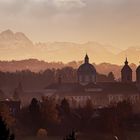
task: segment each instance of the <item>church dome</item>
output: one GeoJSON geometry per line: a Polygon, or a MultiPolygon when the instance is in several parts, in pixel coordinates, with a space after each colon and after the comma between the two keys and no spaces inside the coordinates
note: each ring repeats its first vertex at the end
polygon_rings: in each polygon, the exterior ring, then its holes
{"type": "Polygon", "coordinates": [[[96,70],[93,65],[92,65],[88,63],[85,63],[81,65],[78,69],[78,73],[81,74],[96,74],[96,70]]]}
{"type": "Polygon", "coordinates": [[[93,65],[89,63],[89,58],[87,54],[86,53],[85,60],[84,64],[83,64],[78,68],[77,72],[78,76],[78,80],[80,84],[85,85],[91,83],[95,83],[96,81],[96,70],[93,65]]]}
{"type": "Polygon", "coordinates": [[[96,74],[96,70],[93,65],[89,63],[89,58],[87,54],[86,53],[85,59],[85,63],[81,65],[78,69],[78,73],[81,74],[96,74]]]}

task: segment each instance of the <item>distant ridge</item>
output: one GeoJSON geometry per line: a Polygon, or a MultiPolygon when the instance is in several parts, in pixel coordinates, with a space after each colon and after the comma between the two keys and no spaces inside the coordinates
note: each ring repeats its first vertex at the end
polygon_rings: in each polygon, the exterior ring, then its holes
{"type": "MultiPolygon", "coordinates": [[[[70,63],[54,62],[48,62],[42,61],[35,59],[25,59],[27,60],[23,60],[17,61],[16,60],[10,61],[0,61],[0,71],[5,72],[13,72],[25,70],[29,70],[33,72],[38,72],[43,71],[47,69],[51,69],[54,68],[56,69],[66,67],[72,67],[76,69],[77,69],[82,62],[83,61],[77,61],[79,62],[74,61],[68,62],[70,63]]],[[[98,73],[104,74],[108,75],[107,74],[112,71],[115,75],[116,78],[120,78],[120,73],[122,66],[123,65],[118,65],[114,64],[106,63],[97,64],[93,63],[98,73]]],[[[132,63],[130,65],[133,71],[133,76],[135,80],[135,71],[137,66],[136,65],[132,63]]]]}

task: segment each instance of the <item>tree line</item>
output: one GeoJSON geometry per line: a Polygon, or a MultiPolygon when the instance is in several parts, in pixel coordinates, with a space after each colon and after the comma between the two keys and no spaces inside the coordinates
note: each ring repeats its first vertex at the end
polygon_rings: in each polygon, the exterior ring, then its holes
{"type": "MultiPolygon", "coordinates": [[[[56,101],[55,98],[42,97],[42,100],[40,101],[35,98],[31,100],[30,104],[25,107],[21,108],[20,112],[16,117],[11,114],[7,106],[0,105],[0,119],[0,129],[6,129],[4,130],[0,130],[7,134],[8,139],[3,140],[14,140],[14,135],[10,133],[10,129],[15,134],[16,138],[20,139],[21,137],[28,136],[48,135],[57,136],[63,136],[65,140],[76,140],[76,137],[82,137],[76,135],[76,132],[79,132],[83,134],[87,134],[92,136],[92,139],[97,139],[93,136],[97,133],[101,134],[107,134],[113,139],[113,137],[117,137],[120,140],[127,140],[127,136],[125,132],[128,130],[131,125],[131,123],[135,121],[135,118],[131,121],[132,116],[134,116],[131,102],[128,100],[117,103],[111,104],[110,106],[102,108],[94,108],[91,100],[87,100],[85,106],[80,106],[76,108],[71,108],[68,100],[64,98],[59,102],[56,101]],[[71,131],[75,129],[77,131],[71,131]]],[[[104,137],[101,137],[97,140],[104,139],[104,137]]],[[[3,135],[0,133],[0,137],[3,135]]]]}
{"type": "Polygon", "coordinates": [[[132,106],[130,101],[123,101],[116,104],[113,104],[107,107],[105,107],[101,109],[94,108],[94,107],[91,100],[87,100],[86,105],[83,107],[71,108],[67,99],[64,98],[59,104],[58,104],[54,98],[43,98],[41,102],[34,98],[33,98],[29,106],[22,108],[19,118],[20,126],[19,128],[26,128],[26,133],[28,133],[31,135],[36,135],[36,134],[40,128],[47,130],[48,134],[51,135],[58,135],[67,136],[65,139],[73,136],[73,133],[69,136],[66,135],[74,129],[82,133],[87,133],[92,135],[92,133],[109,134],[113,137],[115,136],[119,138],[119,140],[125,140],[126,138],[125,132],[129,124],[130,123],[126,121],[133,115],[132,106]]]}
{"type": "MultiPolygon", "coordinates": [[[[65,67],[61,69],[47,69],[43,71],[37,72],[33,72],[29,70],[18,71],[14,72],[0,72],[0,86],[2,87],[6,87],[4,86],[11,88],[12,86],[12,88],[17,86],[19,82],[22,82],[23,87],[28,88],[35,88],[33,87],[40,88],[44,88],[48,85],[55,82],[58,82],[58,78],[60,74],[62,78],[62,82],[77,82],[77,69],[75,69],[71,67],[65,67]]],[[[115,80],[114,74],[111,72],[107,75],[97,73],[97,82],[111,82],[115,80]]]]}

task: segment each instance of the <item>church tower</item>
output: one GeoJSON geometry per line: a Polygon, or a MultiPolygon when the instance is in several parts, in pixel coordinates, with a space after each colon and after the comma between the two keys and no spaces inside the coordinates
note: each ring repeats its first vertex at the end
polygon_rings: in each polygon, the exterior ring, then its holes
{"type": "Polygon", "coordinates": [[[136,70],[136,85],[139,91],[140,91],[140,63],[136,70]]]}
{"type": "Polygon", "coordinates": [[[124,61],[125,64],[122,69],[121,72],[121,81],[124,83],[128,83],[132,82],[132,70],[128,64],[127,57],[125,63],[124,61]]]}
{"type": "Polygon", "coordinates": [[[137,84],[140,84],[140,65],[139,65],[136,70],[136,80],[137,84]]]}

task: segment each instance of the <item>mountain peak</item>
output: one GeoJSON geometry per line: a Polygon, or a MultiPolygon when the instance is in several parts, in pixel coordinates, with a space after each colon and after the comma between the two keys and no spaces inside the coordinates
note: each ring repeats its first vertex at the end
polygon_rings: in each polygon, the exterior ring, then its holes
{"type": "Polygon", "coordinates": [[[31,40],[23,33],[22,32],[18,32],[14,33],[12,30],[8,29],[0,33],[0,39],[3,43],[4,41],[7,42],[11,41],[16,43],[19,42],[23,42],[28,44],[32,44],[31,40]]]}
{"type": "Polygon", "coordinates": [[[14,33],[9,29],[7,30],[6,30],[2,32],[1,33],[0,35],[2,39],[8,40],[9,39],[13,39],[14,37],[14,33]]]}
{"type": "Polygon", "coordinates": [[[9,29],[6,30],[0,33],[3,34],[9,34],[14,35],[13,31],[9,29]]]}

